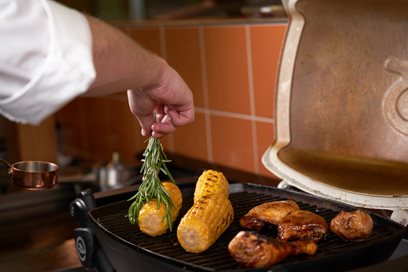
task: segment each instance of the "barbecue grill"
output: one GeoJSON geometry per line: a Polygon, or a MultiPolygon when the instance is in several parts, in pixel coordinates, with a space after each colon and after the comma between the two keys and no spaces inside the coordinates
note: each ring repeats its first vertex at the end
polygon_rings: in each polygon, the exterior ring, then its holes
{"type": "MultiPolygon", "coordinates": [[[[79,255],[86,267],[98,267],[98,271],[113,271],[112,266],[118,271],[145,271],[149,269],[155,271],[226,271],[239,270],[248,271],[252,269],[242,269],[229,255],[227,248],[228,243],[241,228],[238,220],[253,207],[265,202],[287,199],[291,199],[297,202],[301,209],[310,210],[322,216],[329,222],[340,210],[354,210],[351,206],[317,197],[297,191],[289,190],[283,190],[267,186],[251,184],[234,183],[230,185],[230,199],[234,208],[235,218],[233,223],[208,251],[200,254],[187,253],[179,244],[175,232],[158,237],[151,237],[144,234],[135,226],[130,224],[126,216],[130,202],[125,200],[115,201],[109,204],[94,208],[96,203],[91,192],[83,192],[71,205],[74,217],[78,218],[83,227],[76,229],[77,241],[80,245],[79,255]]],[[[372,264],[383,261],[389,258],[406,232],[405,228],[399,224],[372,213],[374,224],[373,234],[367,239],[357,242],[345,242],[332,233],[323,241],[319,243],[319,249],[317,254],[313,256],[293,256],[288,258],[280,264],[268,269],[259,269],[255,271],[342,271],[372,264]]],[[[192,178],[190,183],[179,184],[183,194],[184,203],[179,218],[183,215],[192,204],[196,179],[192,178]]],[[[129,197],[125,193],[118,198],[129,197]]]]}
{"type": "MultiPolygon", "coordinates": [[[[283,180],[278,188],[252,184],[232,183],[230,197],[235,213],[234,222],[207,252],[196,254],[186,253],[178,243],[175,232],[153,238],[145,235],[127,221],[125,216],[130,203],[126,201],[138,188],[131,187],[129,192],[109,198],[93,198],[92,192],[84,191],[71,205],[71,214],[81,222],[81,227],[75,230],[78,253],[85,267],[98,267],[98,271],[134,271],[138,270],[171,271],[263,271],[254,269],[243,269],[228,255],[227,245],[240,229],[238,221],[249,209],[263,202],[293,198],[304,209],[317,213],[329,221],[341,210],[352,210],[356,207],[394,211],[395,222],[371,210],[374,226],[372,235],[364,241],[346,242],[331,233],[320,243],[317,254],[313,256],[290,256],[278,265],[262,270],[273,271],[342,271],[364,267],[387,260],[403,238],[407,238],[407,229],[402,223],[407,223],[406,211],[408,207],[408,125],[408,79],[408,56],[406,31],[408,24],[408,1],[368,0],[285,0],[284,5],[289,18],[289,26],[282,55],[277,88],[276,141],[264,154],[263,163],[272,172],[283,180]]],[[[184,203],[179,218],[191,207],[196,176],[185,183],[179,183],[182,190],[184,203]]]]}

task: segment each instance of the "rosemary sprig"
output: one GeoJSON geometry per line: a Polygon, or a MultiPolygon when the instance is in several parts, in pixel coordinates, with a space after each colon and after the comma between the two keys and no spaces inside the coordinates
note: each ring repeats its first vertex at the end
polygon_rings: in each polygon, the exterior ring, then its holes
{"type": "Polygon", "coordinates": [[[167,219],[169,230],[172,231],[172,211],[174,206],[170,197],[163,187],[159,178],[159,173],[163,172],[174,184],[174,180],[166,165],[166,163],[170,162],[164,152],[163,147],[159,139],[151,137],[150,136],[147,147],[143,153],[144,159],[142,159],[143,164],[141,168],[141,173],[143,173],[142,182],[136,194],[127,201],[133,201],[128,211],[128,217],[131,224],[138,224],[138,218],[140,210],[146,202],[152,199],[156,199],[158,207],[159,209],[161,202],[165,207],[166,213],[163,220],[167,219]]]}

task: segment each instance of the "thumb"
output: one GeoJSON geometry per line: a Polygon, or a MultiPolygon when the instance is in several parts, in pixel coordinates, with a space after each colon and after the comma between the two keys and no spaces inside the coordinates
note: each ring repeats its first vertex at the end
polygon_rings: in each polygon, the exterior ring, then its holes
{"type": "Polygon", "coordinates": [[[146,137],[150,136],[152,132],[151,127],[154,123],[155,121],[151,113],[146,115],[139,115],[136,117],[141,127],[141,134],[146,137]]]}

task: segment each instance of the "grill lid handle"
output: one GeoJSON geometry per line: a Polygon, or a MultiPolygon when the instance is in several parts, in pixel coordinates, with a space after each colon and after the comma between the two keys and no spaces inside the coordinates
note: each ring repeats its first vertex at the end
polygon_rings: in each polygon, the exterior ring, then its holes
{"type": "Polygon", "coordinates": [[[90,227],[91,225],[90,219],[88,215],[88,212],[92,209],[96,207],[95,199],[94,199],[93,195],[92,190],[88,189],[87,190],[81,191],[76,199],[70,203],[69,210],[70,208],[70,215],[79,223],[81,227],[90,227]]]}

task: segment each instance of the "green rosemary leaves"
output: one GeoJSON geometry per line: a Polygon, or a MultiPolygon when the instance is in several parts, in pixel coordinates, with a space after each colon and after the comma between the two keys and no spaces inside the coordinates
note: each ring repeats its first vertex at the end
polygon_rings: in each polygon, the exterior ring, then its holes
{"type": "Polygon", "coordinates": [[[159,176],[160,172],[164,173],[174,184],[174,180],[166,165],[167,162],[170,162],[164,152],[160,139],[151,137],[150,136],[147,147],[143,154],[144,158],[142,160],[143,164],[140,172],[143,173],[142,182],[136,194],[128,200],[133,201],[128,211],[128,217],[131,224],[138,224],[138,219],[140,210],[146,202],[152,199],[156,199],[159,208],[161,203],[164,205],[166,212],[165,218],[168,223],[169,230],[172,231],[172,222],[171,217],[174,206],[170,197],[163,187],[159,176]]]}

